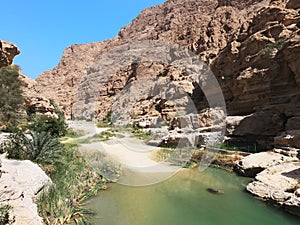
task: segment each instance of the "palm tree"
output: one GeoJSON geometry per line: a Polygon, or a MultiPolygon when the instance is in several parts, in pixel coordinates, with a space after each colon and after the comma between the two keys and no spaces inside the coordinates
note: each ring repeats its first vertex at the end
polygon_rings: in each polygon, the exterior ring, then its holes
{"type": "Polygon", "coordinates": [[[9,136],[8,141],[3,149],[8,152],[8,158],[12,158],[25,160],[26,159],[39,163],[44,164],[42,163],[52,162],[57,159],[57,154],[61,149],[61,145],[57,138],[53,137],[50,133],[42,131],[43,132],[35,132],[33,131],[26,135],[21,132],[15,133],[9,136]]]}

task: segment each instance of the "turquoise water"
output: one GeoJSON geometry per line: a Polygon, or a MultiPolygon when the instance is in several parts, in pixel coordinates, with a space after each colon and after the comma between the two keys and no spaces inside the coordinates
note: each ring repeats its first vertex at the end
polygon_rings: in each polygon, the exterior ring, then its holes
{"type": "Polygon", "coordinates": [[[246,185],[250,180],[225,171],[212,168],[208,168],[205,172],[200,172],[196,169],[192,170],[185,170],[180,172],[173,177],[166,181],[155,185],[140,187],[132,187],[116,184],[111,184],[108,190],[102,192],[88,203],[88,207],[95,211],[96,215],[91,218],[91,222],[96,225],[296,225],[300,225],[300,219],[292,216],[278,209],[256,199],[252,196],[244,191],[246,185]],[[215,195],[206,191],[207,187],[221,188],[225,193],[224,195],[215,195]]]}

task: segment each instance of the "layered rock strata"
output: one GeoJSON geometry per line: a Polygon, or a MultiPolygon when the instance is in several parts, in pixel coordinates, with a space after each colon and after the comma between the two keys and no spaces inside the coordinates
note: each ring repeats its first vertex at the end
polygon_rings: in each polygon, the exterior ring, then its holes
{"type": "MultiPolygon", "coordinates": [[[[66,49],[58,66],[38,77],[35,87],[38,93],[53,99],[67,115],[71,117],[73,104],[82,101],[81,107],[84,111],[87,104],[97,98],[97,106],[94,114],[99,118],[103,118],[111,108],[112,103],[125,87],[135,79],[137,83],[141,77],[169,76],[180,80],[189,96],[195,101],[199,120],[205,120],[201,111],[208,107],[204,94],[176,68],[171,68],[167,65],[162,65],[156,62],[152,63],[140,63],[125,66],[113,75],[108,77],[103,77],[95,96],[85,96],[81,99],[75,97],[79,86],[85,81],[84,77],[92,72],[96,61],[104,54],[117,47],[125,44],[143,40],[156,40],[178,44],[185,47],[198,55],[202,60],[210,65],[220,84],[223,91],[229,116],[234,123],[228,125],[229,144],[240,146],[249,151],[259,151],[267,149],[272,149],[275,145],[299,148],[299,128],[298,123],[299,117],[299,56],[299,23],[298,4],[296,0],[268,1],[229,1],[221,0],[217,1],[171,0],[161,5],[145,9],[132,23],[121,29],[116,37],[104,42],[70,46],[66,49]]],[[[140,117],[142,122],[148,117],[157,116],[171,120],[178,114],[171,103],[164,104],[165,99],[152,98],[138,100],[137,104],[131,108],[133,117],[140,117]],[[161,106],[166,107],[159,111],[153,109],[161,106]]]]}
{"type": "Polygon", "coordinates": [[[258,153],[247,156],[242,159],[237,163],[235,168],[237,172],[245,176],[251,177],[255,178],[246,188],[247,191],[263,200],[280,207],[289,212],[298,216],[300,216],[300,197],[299,193],[300,189],[300,161],[295,154],[288,156],[285,150],[276,149],[275,151],[258,153]],[[284,155],[279,153],[283,151],[284,155]]]}

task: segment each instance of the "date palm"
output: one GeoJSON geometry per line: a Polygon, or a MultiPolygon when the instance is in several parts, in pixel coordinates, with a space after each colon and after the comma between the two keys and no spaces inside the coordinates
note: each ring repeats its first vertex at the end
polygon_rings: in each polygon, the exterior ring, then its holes
{"type": "Polygon", "coordinates": [[[10,158],[26,160],[27,159],[41,164],[45,163],[52,162],[57,159],[57,154],[59,150],[60,152],[61,147],[60,143],[57,138],[53,137],[49,133],[45,132],[35,132],[33,131],[28,134],[25,134],[21,132],[15,133],[10,135],[7,142],[4,146],[4,151],[8,152],[8,157],[10,158]]]}

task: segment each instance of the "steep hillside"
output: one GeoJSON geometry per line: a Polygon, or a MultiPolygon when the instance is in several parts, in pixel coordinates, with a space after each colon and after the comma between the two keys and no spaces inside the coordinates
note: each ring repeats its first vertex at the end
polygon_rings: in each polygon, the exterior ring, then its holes
{"type": "Polygon", "coordinates": [[[52,71],[47,71],[38,77],[36,89],[44,96],[54,99],[59,106],[70,116],[71,110],[71,105],[80,80],[86,74],[86,70],[90,67],[97,56],[117,46],[130,42],[140,40],[160,40],[179,44],[185,46],[201,55],[202,60],[209,61],[217,55],[220,49],[224,48],[234,33],[239,30],[243,23],[251,18],[257,9],[266,5],[268,1],[243,1],[243,5],[238,1],[232,1],[229,5],[228,1],[206,0],[176,0],[174,1],[167,1],[166,3],[143,10],[139,16],[128,25],[120,30],[119,34],[113,39],[100,43],[82,44],[78,44],[68,47],[64,52],[61,60],[58,65],[52,71]]]}
{"type": "MultiPolygon", "coordinates": [[[[146,9],[130,24],[120,30],[119,34],[114,38],[104,42],[70,46],[66,49],[58,66],[38,77],[35,89],[41,94],[53,99],[65,111],[67,115],[71,116],[73,104],[81,104],[81,109],[85,110],[84,103],[89,103],[96,97],[99,104],[94,114],[99,118],[104,117],[111,108],[114,99],[127,84],[138,84],[141,78],[146,77],[158,78],[162,76],[181,84],[186,93],[195,103],[199,122],[197,127],[210,126],[209,118],[221,116],[220,114],[207,110],[207,103],[204,95],[189,77],[177,68],[157,63],[141,62],[134,65],[125,66],[113,76],[102,76],[100,83],[95,82],[93,86],[100,85],[95,96],[90,96],[87,92],[81,93],[74,99],[79,86],[82,88],[85,81],[82,77],[102,71],[100,65],[102,55],[115,47],[141,40],[158,40],[181,45],[198,55],[202,60],[210,65],[221,86],[225,99],[229,117],[227,118],[228,126],[227,134],[232,144],[237,145],[242,144],[254,150],[266,149],[274,147],[274,136],[276,145],[299,147],[299,60],[299,4],[297,0],[281,0],[275,1],[261,0],[169,0],[163,4],[146,9]]],[[[151,116],[164,118],[174,127],[184,128],[181,122],[175,121],[179,111],[175,109],[173,102],[153,97],[145,99],[139,99],[136,104],[128,109],[134,118],[151,116]]],[[[188,118],[190,124],[195,119],[188,118]]]]}
{"type": "Polygon", "coordinates": [[[287,8],[280,4],[267,7],[259,11],[250,24],[245,29],[238,32],[235,37],[219,55],[212,65],[213,72],[218,78],[222,87],[225,98],[227,102],[227,111],[230,116],[245,116],[233,133],[232,136],[240,141],[252,143],[256,141],[258,145],[264,146],[268,143],[272,143],[274,136],[278,136],[275,140],[276,145],[283,145],[293,147],[300,147],[300,60],[299,56],[300,52],[300,26],[299,7],[292,4],[290,1],[287,8]],[[297,7],[297,11],[291,8],[297,7]]]}

